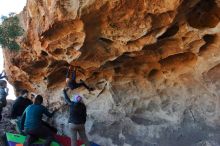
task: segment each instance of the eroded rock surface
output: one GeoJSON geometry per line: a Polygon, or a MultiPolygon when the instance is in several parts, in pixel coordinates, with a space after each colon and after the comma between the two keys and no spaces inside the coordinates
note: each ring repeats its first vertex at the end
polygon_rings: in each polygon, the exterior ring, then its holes
{"type": "Polygon", "coordinates": [[[65,85],[65,75],[68,65],[77,65],[83,69],[84,73],[77,72],[77,80],[83,79],[96,89],[91,93],[82,88],[76,90],[71,93],[81,93],[88,108],[87,130],[89,134],[89,138],[104,146],[178,146],[216,146],[220,145],[220,69],[220,1],[216,0],[88,0],[28,0],[27,5],[20,15],[22,24],[26,32],[20,40],[20,44],[23,49],[19,52],[4,51],[6,58],[5,63],[10,82],[17,88],[27,88],[32,91],[41,94],[45,97],[45,104],[50,108],[62,108],[53,120],[59,129],[60,133],[68,134],[67,125],[68,110],[62,99],[62,89],[65,85]]]}

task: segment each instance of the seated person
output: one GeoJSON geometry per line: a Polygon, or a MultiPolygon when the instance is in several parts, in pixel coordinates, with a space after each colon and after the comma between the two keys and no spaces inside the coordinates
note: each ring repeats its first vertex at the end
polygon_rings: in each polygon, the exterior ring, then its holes
{"type": "Polygon", "coordinates": [[[26,108],[27,107],[32,104],[34,103],[28,98],[28,96],[29,92],[27,90],[23,90],[20,92],[20,96],[18,97],[17,98],[14,102],[12,108],[11,114],[11,118],[14,119],[21,117],[23,113],[26,108]]]}
{"type": "Polygon", "coordinates": [[[12,106],[11,114],[11,118],[14,120],[11,120],[11,123],[16,125],[16,130],[18,133],[22,133],[21,128],[21,117],[23,113],[26,108],[27,107],[32,104],[34,103],[28,98],[29,92],[25,89],[20,91],[20,96],[18,97],[17,98],[14,102],[12,106]]]}
{"type": "MultiPolygon", "coordinates": [[[[32,104],[33,104],[34,99],[37,95],[35,93],[31,93],[30,98],[30,99],[28,98],[29,92],[26,90],[21,90],[21,96],[18,97],[15,101],[12,107],[11,118],[16,120],[11,120],[11,123],[16,125],[16,128],[17,132],[22,134],[23,133],[21,127],[21,117],[23,113],[26,108],[27,107],[32,104]]],[[[57,133],[57,129],[56,128],[52,126],[48,123],[44,121],[42,121],[42,124],[50,129],[53,133],[57,133]]]]}
{"type": "Polygon", "coordinates": [[[43,114],[49,117],[52,117],[54,114],[54,112],[52,113],[49,112],[47,108],[42,105],[43,101],[43,97],[40,95],[38,95],[35,97],[34,104],[28,106],[25,110],[22,116],[22,130],[23,128],[26,135],[27,135],[24,146],[31,146],[31,144],[35,142],[38,138],[42,138],[46,139],[45,146],[50,146],[50,144],[54,138],[53,139],[53,134],[49,128],[48,128],[42,124],[42,118],[43,114]]]}

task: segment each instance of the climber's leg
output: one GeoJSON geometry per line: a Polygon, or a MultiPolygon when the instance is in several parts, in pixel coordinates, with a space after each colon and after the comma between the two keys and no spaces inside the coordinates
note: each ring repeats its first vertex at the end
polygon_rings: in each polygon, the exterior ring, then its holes
{"type": "Polygon", "coordinates": [[[74,81],[68,82],[68,87],[72,89],[72,90],[75,89],[79,88],[80,87],[84,87],[89,91],[95,90],[94,89],[85,84],[85,82],[81,80],[80,79],[80,83],[78,83],[74,81]]]}
{"type": "Polygon", "coordinates": [[[52,133],[56,134],[58,130],[56,130],[58,129],[52,126],[48,123],[42,120],[42,125],[48,128],[52,133]]]}
{"type": "Polygon", "coordinates": [[[81,79],[79,84],[78,82],[79,86],[81,86],[85,87],[88,91],[92,91],[94,89],[90,87],[82,80],[81,79]]]}
{"type": "Polygon", "coordinates": [[[25,146],[31,146],[38,138],[32,135],[27,135],[24,145],[25,146]]]}
{"type": "Polygon", "coordinates": [[[72,81],[75,81],[76,83],[76,69],[74,69],[72,73],[72,78],[71,76],[72,81]]]}
{"type": "Polygon", "coordinates": [[[78,130],[80,137],[83,141],[85,144],[85,146],[90,146],[90,144],[85,131],[85,127],[82,123],[82,125],[79,125],[79,129],[78,130]]]}
{"type": "Polygon", "coordinates": [[[71,146],[77,146],[77,128],[75,124],[69,123],[69,127],[71,135],[71,146]]]}

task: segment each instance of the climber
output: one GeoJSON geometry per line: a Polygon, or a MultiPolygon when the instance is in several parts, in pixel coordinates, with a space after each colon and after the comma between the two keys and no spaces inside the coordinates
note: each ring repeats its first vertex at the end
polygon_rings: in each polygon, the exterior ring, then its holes
{"type": "Polygon", "coordinates": [[[43,101],[43,97],[40,95],[38,95],[35,97],[34,104],[28,106],[25,110],[22,116],[21,120],[22,130],[23,128],[26,135],[27,133],[27,138],[26,138],[24,146],[30,146],[33,142],[39,138],[46,138],[45,146],[50,146],[50,144],[54,138],[53,137],[53,133],[47,127],[42,124],[42,118],[43,114],[49,117],[51,117],[53,116],[55,112],[50,113],[47,108],[42,105],[43,101]]]}
{"type": "Polygon", "coordinates": [[[86,111],[86,107],[84,103],[82,101],[82,97],[78,95],[76,95],[73,97],[73,101],[70,100],[67,94],[67,92],[68,88],[64,89],[63,88],[64,98],[65,102],[70,106],[70,114],[68,122],[69,122],[69,126],[71,135],[71,146],[78,146],[76,145],[77,139],[77,134],[78,132],[81,138],[84,142],[86,146],[90,146],[90,144],[86,135],[85,129],[86,115],[87,117],[86,111]]]}
{"type": "Polygon", "coordinates": [[[89,91],[93,91],[94,89],[87,86],[83,80],[80,80],[80,83],[77,83],[76,80],[76,74],[77,68],[75,65],[72,70],[72,66],[71,65],[68,69],[66,76],[66,80],[67,86],[68,87],[73,90],[82,86],[83,86],[89,91]]]}
{"type": "Polygon", "coordinates": [[[2,118],[2,112],[3,108],[7,105],[7,101],[6,98],[8,94],[7,82],[4,80],[0,80],[0,122],[2,118]]]}
{"type": "Polygon", "coordinates": [[[5,71],[3,70],[1,74],[0,72],[0,79],[4,79],[3,78],[7,79],[7,77],[5,71]]]}

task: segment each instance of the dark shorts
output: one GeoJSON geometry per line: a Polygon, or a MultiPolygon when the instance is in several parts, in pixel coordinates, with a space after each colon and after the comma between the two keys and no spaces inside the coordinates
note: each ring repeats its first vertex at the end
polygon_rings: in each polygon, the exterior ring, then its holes
{"type": "Polygon", "coordinates": [[[26,129],[25,132],[28,136],[29,135],[36,137],[41,138],[53,137],[53,134],[50,129],[45,126],[41,126],[41,127],[35,129],[29,130],[26,129]]]}
{"type": "Polygon", "coordinates": [[[40,138],[46,139],[46,141],[45,146],[49,146],[52,141],[54,138],[53,139],[53,134],[50,130],[50,129],[45,126],[41,126],[41,127],[35,129],[29,130],[25,129],[25,133],[27,134],[26,140],[24,146],[31,146],[32,142],[33,143],[40,138]]]}

